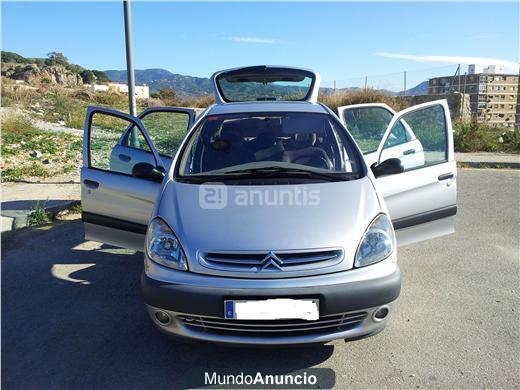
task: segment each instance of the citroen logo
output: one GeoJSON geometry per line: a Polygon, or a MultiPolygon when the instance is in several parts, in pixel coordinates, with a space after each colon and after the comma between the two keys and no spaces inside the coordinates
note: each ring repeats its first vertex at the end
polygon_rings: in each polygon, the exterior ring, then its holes
{"type": "Polygon", "coordinates": [[[273,251],[269,251],[267,255],[262,259],[261,264],[261,270],[264,270],[270,267],[273,267],[281,271],[282,270],[283,260],[278,257],[273,251]]]}

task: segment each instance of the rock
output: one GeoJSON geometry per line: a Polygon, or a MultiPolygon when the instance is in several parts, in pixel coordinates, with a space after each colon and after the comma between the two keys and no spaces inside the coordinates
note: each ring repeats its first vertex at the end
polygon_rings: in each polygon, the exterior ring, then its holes
{"type": "Polygon", "coordinates": [[[57,124],[61,126],[65,126],[66,122],[62,120],[58,120],[60,121],[57,121],[57,124]]]}
{"type": "Polygon", "coordinates": [[[30,154],[31,157],[36,158],[40,158],[42,157],[42,153],[39,151],[32,151],[30,154]]]}
{"type": "Polygon", "coordinates": [[[52,162],[48,159],[44,159],[42,162],[42,164],[45,164],[46,165],[51,163],[52,162]]]}

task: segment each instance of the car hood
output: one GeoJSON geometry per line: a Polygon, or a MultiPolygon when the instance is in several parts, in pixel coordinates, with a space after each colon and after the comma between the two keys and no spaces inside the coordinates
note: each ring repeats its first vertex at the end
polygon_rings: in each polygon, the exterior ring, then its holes
{"type": "Polygon", "coordinates": [[[178,237],[188,259],[191,272],[231,275],[228,271],[222,272],[207,268],[199,259],[202,252],[226,252],[255,251],[264,252],[312,250],[328,248],[341,248],[344,252],[344,259],[338,266],[330,268],[330,272],[352,267],[356,250],[362,236],[371,221],[381,210],[374,187],[369,178],[365,177],[359,180],[298,185],[273,185],[243,186],[215,184],[207,185],[190,184],[171,181],[167,182],[156,214],[166,221],[178,237]]]}

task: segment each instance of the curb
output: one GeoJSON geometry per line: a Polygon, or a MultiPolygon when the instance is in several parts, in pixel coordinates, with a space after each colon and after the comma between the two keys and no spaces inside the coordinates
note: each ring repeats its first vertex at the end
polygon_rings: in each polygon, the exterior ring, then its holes
{"type": "Polygon", "coordinates": [[[480,162],[460,161],[456,161],[458,168],[464,168],[495,169],[520,169],[520,163],[512,162],[480,162]]]}
{"type": "MultiPolygon", "coordinates": [[[[2,220],[2,233],[6,232],[20,229],[32,226],[33,225],[28,225],[28,216],[35,210],[18,210],[14,211],[3,211],[1,216],[2,220]]],[[[66,200],[61,203],[57,205],[50,207],[45,207],[44,210],[51,215],[51,218],[54,218],[58,213],[68,209],[75,205],[80,204],[80,200],[66,200]]]]}

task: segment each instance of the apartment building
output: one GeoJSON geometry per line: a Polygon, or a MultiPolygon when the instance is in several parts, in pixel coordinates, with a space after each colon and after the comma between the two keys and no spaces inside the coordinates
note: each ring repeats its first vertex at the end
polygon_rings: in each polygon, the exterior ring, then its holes
{"type": "Polygon", "coordinates": [[[428,94],[433,95],[440,95],[457,92],[469,95],[472,118],[478,122],[486,123],[495,127],[515,128],[515,123],[517,128],[520,124],[516,121],[520,120],[519,91],[519,75],[503,73],[503,68],[498,65],[493,65],[486,67],[479,67],[471,64],[468,68],[468,74],[451,76],[437,77],[429,80],[428,94]]]}

